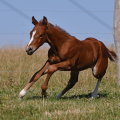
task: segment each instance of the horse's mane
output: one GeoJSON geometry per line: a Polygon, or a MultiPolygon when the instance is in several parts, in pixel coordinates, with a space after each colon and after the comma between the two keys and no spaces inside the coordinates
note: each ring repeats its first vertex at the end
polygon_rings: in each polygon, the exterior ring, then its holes
{"type": "Polygon", "coordinates": [[[57,29],[70,36],[72,36],[62,28],[57,25],[54,26],[53,24],[49,23],[47,24],[49,25],[56,28],[57,29]]]}
{"type": "Polygon", "coordinates": [[[56,28],[68,35],[71,36],[69,33],[62,28],[56,25],[55,28],[56,28]]]}
{"type": "MultiPolygon", "coordinates": [[[[59,30],[68,35],[69,36],[71,36],[69,33],[62,28],[57,25],[54,26],[53,24],[49,23],[48,24],[48,25],[54,27],[59,30]]],[[[42,20],[38,22],[40,23],[38,24],[42,24],[42,20]]]]}
{"type": "MultiPolygon", "coordinates": [[[[71,36],[69,33],[62,28],[57,25],[54,26],[53,24],[49,23],[47,24],[49,25],[56,28],[57,29],[70,36],[71,36]]],[[[42,20],[38,22],[40,23],[39,24],[41,25],[42,24],[42,20]]]]}

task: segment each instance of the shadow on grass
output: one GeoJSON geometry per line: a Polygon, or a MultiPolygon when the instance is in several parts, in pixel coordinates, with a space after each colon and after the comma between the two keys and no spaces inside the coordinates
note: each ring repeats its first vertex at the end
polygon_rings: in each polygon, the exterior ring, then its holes
{"type": "Polygon", "coordinates": [[[43,99],[43,97],[41,96],[34,96],[30,97],[25,98],[28,100],[39,99],[43,99]]]}
{"type": "MultiPolygon", "coordinates": [[[[87,99],[91,98],[91,94],[93,93],[87,93],[89,94],[76,95],[75,95],[68,97],[67,96],[59,98],[60,99],[78,99],[87,98],[87,99]]],[[[39,99],[43,99],[43,97],[41,96],[33,96],[31,97],[27,97],[27,100],[39,99]]],[[[104,93],[100,93],[100,95],[99,93],[97,99],[102,98],[107,98],[107,93],[103,94],[104,93]]],[[[47,99],[51,98],[52,97],[48,96],[47,99]]],[[[54,98],[53,96],[52,98],[54,98]]],[[[46,98],[45,97],[45,99],[46,99],[46,98]]]]}
{"type": "MultiPolygon", "coordinates": [[[[74,95],[70,97],[62,97],[59,99],[78,99],[87,98],[87,99],[91,98],[91,94],[93,93],[87,93],[89,94],[76,95],[74,95]]],[[[98,94],[97,99],[100,98],[107,98],[107,93],[103,94],[98,94]]]]}

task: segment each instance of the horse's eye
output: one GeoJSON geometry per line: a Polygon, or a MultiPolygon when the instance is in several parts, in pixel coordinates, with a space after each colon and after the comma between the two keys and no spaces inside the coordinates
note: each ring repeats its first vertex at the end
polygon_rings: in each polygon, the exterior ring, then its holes
{"type": "Polygon", "coordinates": [[[42,38],[43,36],[43,34],[42,34],[38,37],[42,38]]]}

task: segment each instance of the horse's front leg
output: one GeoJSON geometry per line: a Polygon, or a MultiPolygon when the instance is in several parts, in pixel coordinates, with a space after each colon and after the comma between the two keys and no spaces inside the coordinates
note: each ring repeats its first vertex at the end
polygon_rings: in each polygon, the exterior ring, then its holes
{"type": "Polygon", "coordinates": [[[19,98],[22,99],[25,95],[27,91],[33,84],[34,83],[43,75],[47,73],[47,69],[50,65],[50,62],[47,60],[44,66],[38,71],[34,74],[29,82],[25,87],[19,94],[19,98]]]}
{"type": "Polygon", "coordinates": [[[46,91],[48,87],[48,83],[51,76],[55,71],[60,70],[70,70],[71,68],[69,61],[65,61],[63,62],[62,62],[55,64],[49,66],[47,70],[48,74],[47,73],[47,77],[43,85],[42,86],[42,96],[46,97],[46,91]]]}

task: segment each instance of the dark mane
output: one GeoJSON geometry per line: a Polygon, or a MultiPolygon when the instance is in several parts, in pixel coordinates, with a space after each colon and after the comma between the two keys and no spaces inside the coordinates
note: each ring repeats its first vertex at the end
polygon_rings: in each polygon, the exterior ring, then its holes
{"type": "MultiPolygon", "coordinates": [[[[54,26],[53,24],[49,23],[47,24],[49,25],[56,28],[66,34],[70,36],[72,36],[62,28],[56,25],[54,26]]],[[[41,25],[42,24],[42,20],[38,22],[40,23],[39,24],[41,25]]]]}
{"type": "Polygon", "coordinates": [[[70,36],[72,36],[62,28],[56,25],[55,27],[66,34],[70,36]]]}

